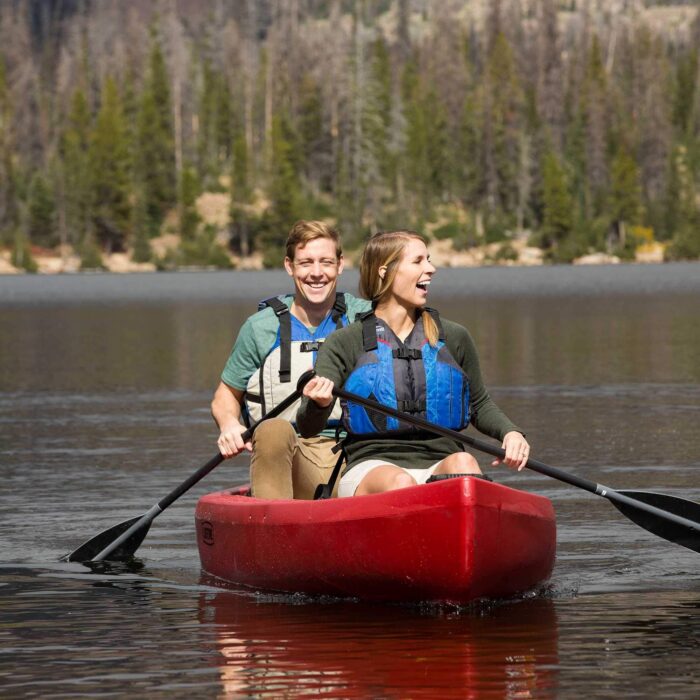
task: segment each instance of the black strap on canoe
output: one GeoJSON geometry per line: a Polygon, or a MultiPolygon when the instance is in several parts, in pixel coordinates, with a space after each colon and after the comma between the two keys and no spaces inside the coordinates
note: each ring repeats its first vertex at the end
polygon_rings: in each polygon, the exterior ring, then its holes
{"type": "Polygon", "coordinates": [[[317,485],[313,500],[325,500],[331,498],[333,494],[334,487],[340,473],[341,467],[346,458],[344,441],[339,441],[332,449],[333,453],[340,453],[332,472],[327,483],[317,485]]]}
{"type": "Polygon", "coordinates": [[[277,297],[272,297],[259,303],[259,310],[268,306],[272,308],[278,319],[280,326],[280,356],[279,379],[281,383],[289,383],[291,380],[291,314],[288,306],[277,297]]]}

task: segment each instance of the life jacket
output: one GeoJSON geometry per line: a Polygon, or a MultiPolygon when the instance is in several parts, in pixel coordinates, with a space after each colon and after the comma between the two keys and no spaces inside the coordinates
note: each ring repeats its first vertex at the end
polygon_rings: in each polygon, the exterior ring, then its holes
{"type": "MultiPolygon", "coordinates": [[[[315,365],[318,350],[326,337],[336,330],[348,325],[346,300],[343,293],[336,293],[334,305],[322,323],[312,332],[298,319],[293,315],[285,302],[279,297],[273,297],[259,302],[259,310],[269,307],[273,309],[279,322],[279,328],[274,345],[270,349],[258,371],[250,377],[245,393],[246,409],[249,419],[257,420],[292,393],[295,389],[300,376],[315,365]]],[[[292,422],[296,415],[298,405],[298,401],[279,416],[292,422]]],[[[331,415],[328,424],[331,428],[339,425],[341,414],[339,405],[331,415]]]]}
{"type": "MultiPolygon", "coordinates": [[[[424,335],[422,316],[405,342],[401,342],[389,328],[371,312],[361,315],[363,338],[363,352],[344,384],[345,390],[373,400],[391,408],[420,417],[444,427],[460,430],[467,426],[470,418],[468,378],[448,350],[438,313],[432,309],[427,309],[435,321],[439,332],[439,338],[435,347],[431,346],[424,335]]],[[[343,426],[350,436],[391,437],[419,431],[414,426],[363,407],[357,404],[342,400],[343,426]]]]}

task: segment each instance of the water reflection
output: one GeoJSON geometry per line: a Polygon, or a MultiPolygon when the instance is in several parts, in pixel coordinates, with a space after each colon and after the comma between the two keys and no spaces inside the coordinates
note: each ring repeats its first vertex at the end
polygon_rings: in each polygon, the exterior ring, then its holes
{"type": "Polygon", "coordinates": [[[539,599],[471,609],[445,609],[441,611],[341,603],[329,605],[293,605],[289,598],[274,602],[262,602],[230,592],[209,592],[199,595],[201,624],[214,625],[220,656],[218,660],[224,698],[282,696],[416,698],[508,698],[555,697],[558,683],[558,646],[557,617],[552,599],[539,599]]]}
{"type": "MultiPolygon", "coordinates": [[[[89,536],[144,511],[211,457],[216,435],[206,407],[238,327],[260,299],[287,287],[286,274],[130,276],[0,279],[0,603],[0,694],[4,697],[209,697],[352,696],[392,698],[493,697],[643,697],[654,694],[694,700],[700,696],[697,657],[700,639],[698,554],[671,544],[630,523],[605,500],[531,473],[493,472],[497,481],[551,497],[558,516],[558,555],[552,584],[556,598],[453,613],[341,603],[295,605],[295,599],[256,599],[201,583],[192,516],[197,495],[243,482],[249,469],[245,458],[224,464],[159,518],[140,549],[138,568],[87,568],[55,562],[89,536]],[[6,304],[6,287],[48,287],[45,296],[16,305],[6,304]],[[113,295],[99,299],[104,284],[112,284],[113,295]],[[72,296],[57,292],[72,284],[72,296]]],[[[478,345],[487,382],[499,404],[527,430],[538,459],[612,487],[666,492],[700,501],[700,326],[698,322],[700,266],[571,270],[442,270],[432,288],[431,304],[470,329],[478,345]],[[597,279],[571,294],[572,281],[597,279]]]]}

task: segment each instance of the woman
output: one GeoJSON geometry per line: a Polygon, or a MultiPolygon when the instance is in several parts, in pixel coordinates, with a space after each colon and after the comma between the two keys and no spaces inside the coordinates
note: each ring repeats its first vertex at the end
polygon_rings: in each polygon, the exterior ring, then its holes
{"type": "MultiPolygon", "coordinates": [[[[484,387],[475,346],[465,327],[439,318],[438,313],[425,307],[430,282],[435,272],[423,236],[408,230],[378,233],[367,242],[360,263],[360,293],[372,301],[373,313],[330,336],[319,352],[315,368],[317,375],[306,385],[296,424],[304,437],[316,434],[324,425],[332,409],[334,385],[458,431],[472,422],[478,430],[502,441],[506,465],[522,469],[528,460],[529,446],[520,430],[495,405],[484,387]]],[[[423,431],[353,403],[343,402],[343,422],[348,434],[346,449],[348,463],[339,487],[339,496],[366,495],[427,482],[432,475],[457,473],[482,474],[474,457],[464,451],[461,443],[423,431]]]]}

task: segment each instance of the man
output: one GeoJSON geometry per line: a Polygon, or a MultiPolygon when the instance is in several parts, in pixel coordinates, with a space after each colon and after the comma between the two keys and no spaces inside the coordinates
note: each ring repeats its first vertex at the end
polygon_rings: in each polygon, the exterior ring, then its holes
{"type": "Polygon", "coordinates": [[[272,298],[261,303],[261,309],[243,324],[223,372],[211,405],[212,414],[220,430],[217,444],[222,455],[229,458],[245,450],[251,451],[251,484],[253,496],[260,498],[291,498],[312,499],[317,485],[326,482],[338,457],[331,450],[335,443],[336,427],[339,423],[339,405],[330,418],[326,429],[318,437],[300,438],[292,423],[298,407],[297,402],[280,417],[265,421],[256,429],[251,442],[244,443],[242,436],[246,429],[245,415],[256,421],[295,390],[298,378],[315,363],[317,348],[332,331],[354,321],[355,316],[370,309],[369,302],[335,291],[344,263],[339,235],[335,230],[318,221],[299,221],[293,226],[287,240],[284,264],[295,285],[295,294],[272,298]]]}

